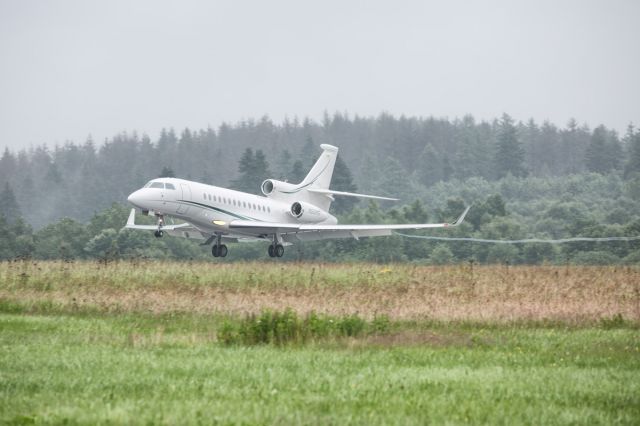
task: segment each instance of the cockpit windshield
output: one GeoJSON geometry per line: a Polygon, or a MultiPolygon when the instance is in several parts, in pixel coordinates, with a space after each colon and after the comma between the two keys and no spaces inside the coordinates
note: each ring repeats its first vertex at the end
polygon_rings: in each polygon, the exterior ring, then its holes
{"type": "Polygon", "coordinates": [[[163,188],[174,190],[176,189],[174,185],[170,183],[166,183],[154,181],[151,181],[146,184],[145,184],[143,188],[152,188],[165,189],[163,188]]]}

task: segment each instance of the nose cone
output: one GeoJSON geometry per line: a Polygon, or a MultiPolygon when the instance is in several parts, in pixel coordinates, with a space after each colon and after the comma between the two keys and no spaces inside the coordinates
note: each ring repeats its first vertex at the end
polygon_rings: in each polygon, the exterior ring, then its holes
{"type": "Polygon", "coordinates": [[[135,206],[135,207],[142,208],[141,204],[143,200],[143,197],[141,193],[141,190],[137,190],[131,194],[127,197],[128,202],[135,206]]]}

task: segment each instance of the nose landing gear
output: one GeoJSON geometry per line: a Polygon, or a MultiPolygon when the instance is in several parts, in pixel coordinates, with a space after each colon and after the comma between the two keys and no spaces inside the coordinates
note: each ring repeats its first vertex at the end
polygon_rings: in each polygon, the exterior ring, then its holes
{"type": "Polygon", "coordinates": [[[156,238],[160,238],[163,237],[163,233],[162,228],[164,224],[164,219],[163,215],[157,215],[158,221],[158,228],[154,233],[154,234],[156,238]]]}

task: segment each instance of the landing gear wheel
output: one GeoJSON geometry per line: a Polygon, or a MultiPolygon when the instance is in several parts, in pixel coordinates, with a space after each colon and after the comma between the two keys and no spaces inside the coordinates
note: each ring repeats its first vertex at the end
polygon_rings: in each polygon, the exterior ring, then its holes
{"type": "Polygon", "coordinates": [[[226,245],[222,244],[223,245],[213,245],[212,248],[212,255],[215,257],[226,257],[228,253],[228,250],[226,245]]]}
{"type": "Polygon", "coordinates": [[[154,234],[156,238],[161,238],[163,235],[163,231],[161,230],[156,230],[154,234]]]}
{"type": "Polygon", "coordinates": [[[270,257],[275,257],[274,247],[273,245],[269,245],[268,248],[268,253],[270,257]]]}
{"type": "Polygon", "coordinates": [[[277,244],[274,249],[274,253],[276,257],[282,257],[284,253],[284,248],[281,244],[277,244]]]}

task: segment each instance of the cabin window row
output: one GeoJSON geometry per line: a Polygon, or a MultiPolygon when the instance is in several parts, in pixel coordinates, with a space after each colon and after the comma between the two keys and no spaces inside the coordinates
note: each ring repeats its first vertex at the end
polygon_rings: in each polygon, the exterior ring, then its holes
{"type": "Polygon", "coordinates": [[[203,197],[205,200],[227,204],[240,207],[266,212],[271,212],[270,207],[258,204],[252,203],[248,203],[244,201],[240,201],[224,197],[203,193],[203,197]]]}

